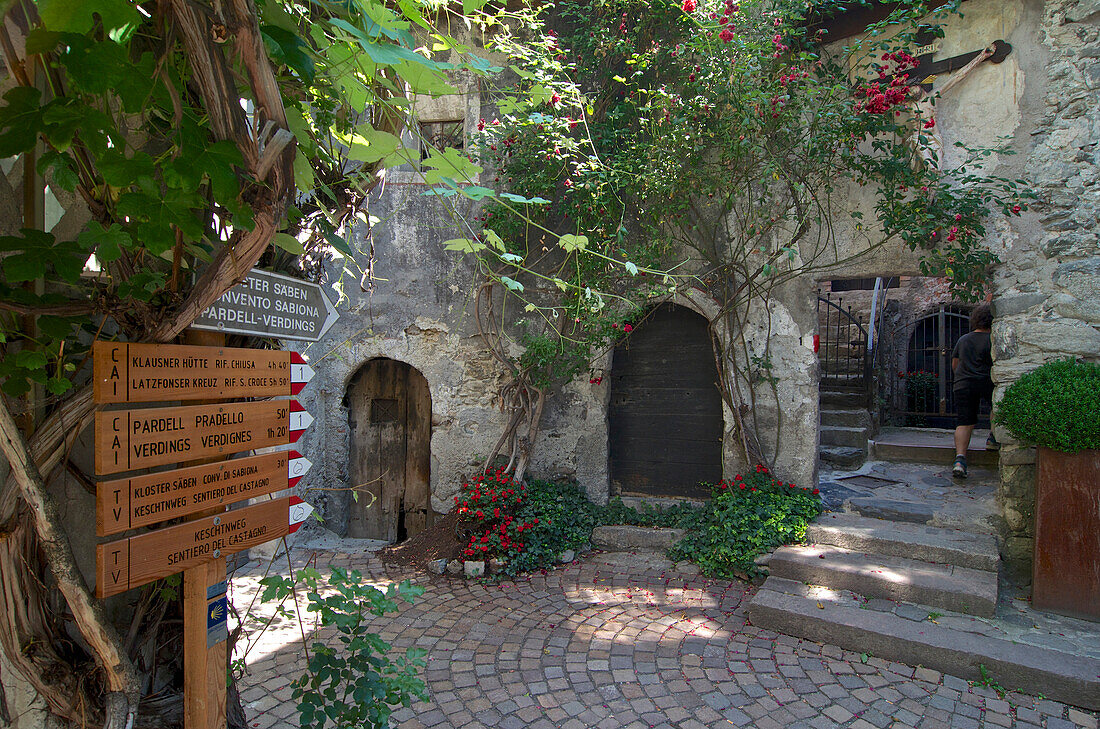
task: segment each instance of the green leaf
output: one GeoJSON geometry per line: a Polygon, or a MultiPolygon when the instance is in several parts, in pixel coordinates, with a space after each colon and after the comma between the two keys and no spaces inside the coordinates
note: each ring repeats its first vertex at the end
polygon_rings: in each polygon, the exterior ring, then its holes
{"type": "Polygon", "coordinates": [[[73,384],[69,379],[53,377],[48,379],[46,386],[48,391],[55,395],[60,395],[72,388],[73,384]]]}
{"type": "Polygon", "coordinates": [[[368,124],[364,124],[357,127],[356,131],[348,134],[335,132],[334,136],[349,148],[348,155],[349,159],[366,163],[376,163],[396,151],[400,144],[400,138],[386,132],[375,130],[368,124]]]}
{"type": "Polygon", "coordinates": [[[84,34],[93,29],[97,15],[109,37],[117,43],[125,42],[141,22],[141,16],[133,5],[126,0],[38,0],[37,9],[47,30],[84,34]]]}
{"type": "Polygon", "coordinates": [[[481,250],[485,250],[486,246],[483,243],[466,238],[448,240],[443,243],[444,249],[454,251],[465,253],[475,253],[481,250]]]}
{"type": "Polygon", "coordinates": [[[588,237],[581,235],[565,234],[560,237],[558,242],[561,247],[568,252],[572,252],[586,249],[588,242],[588,237]]]}
{"type": "Polygon", "coordinates": [[[504,242],[494,230],[486,228],[484,232],[485,241],[494,248],[500,251],[505,251],[506,249],[504,242]]]}
{"type": "Polygon", "coordinates": [[[94,252],[99,260],[108,263],[118,259],[121,255],[121,248],[132,248],[132,238],[116,223],[111,225],[109,229],[104,229],[100,223],[92,220],[77,238],[78,245],[85,250],[94,252]]]}
{"type": "Polygon", "coordinates": [[[15,362],[17,366],[31,370],[44,368],[48,361],[46,355],[40,351],[23,349],[15,357],[15,362]]]}
{"type": "Polygon", "coordinates": [[[0,106],[0,130],[0,158],[15,156],[34,147],[42,122],[42,109],[39,103],[41,92],[35,88],[17,86],[4,94],[3,98],[6,103],[0,106]]]}
{"type": "Polygon", "coordinates": [[[72,333],[74,326],[78,326],[78,321],[70,318],[45,315],[38,318],[37,325],[42,332],[53,339],[62,340],[72,333]]]}
{"type": "Polygon", "coordinates": [[[471,161],[462,151],[452,148],[441,151],[432,149],[428,158],[422,162],[424,167],[435,168],[424,172],[423,176],[426,183],[430,185],[440,184],[447,180],[453,181],[457,180],[467,182],[473,180],[483,169],[471,161]]]}
{"type": "Polygon", "coordinates": [[[259,27],[267,48],[273,60],[290,68],[307,84],[313,84],[316,74],[316,69],[313,59],[310,54],[310,48],[297,34],[278,26],[264,24],[259,27]]]}
{"type": "Polygon", "coordinates": [[[524,286],[519,282],[506,276],[502,276],[501,281],[508,289],[522,292],[524,290],[524,286]]]}
{"type": "Polygon", "coordinates": [[[528,198],[517,194],[504,192],[506,193],[500,193],[499,196],[505,199],[522,204],[548,204],[550,201],[540,197],[528,198]]]}
{"type": "Polygon", "coordinates": [[[631,276],[636,276],[638,273],[638,269],[636,265],[629,261],[624,262],[624,267],[631,276]]]}
{"type": "Polygon", "coordinates": [[[351,34],[358,42],[360,46],[374,63],[385,66],[396,66],[404,60],[436,70],[442,70],[442,65],[423,56],[404,46],[392,43],[377,43],[361,30],[356,28],[346,21],[338,18],[332,21],[333,25],[351,34]]]}
{"type": "Polygon", "coordinates": [[[487,197],[496,197],[496,192],[490,188],[474,185],[460,187],[457,191],[463,196],[473,200],[481,200],[487,197]]]}
{"type": "Polygon", "coordinates": [[[286,233],[276,233],[273,238],[273,244],[282,249],[290,253],[297,255],[301,255],[305,253],[305,249],[302,243],[292,236],[286,233]]]}
{"type": "Polygon", "coordinates": [[[330,233],[325,236],[328,243],[339,252],[348,258],[354,258],[356,253],[350,244],[342,236],[330,233]]]}

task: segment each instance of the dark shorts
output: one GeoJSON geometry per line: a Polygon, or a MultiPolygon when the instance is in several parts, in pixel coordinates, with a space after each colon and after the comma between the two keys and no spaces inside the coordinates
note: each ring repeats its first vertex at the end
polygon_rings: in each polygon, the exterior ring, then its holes
{"type": "Polygon", "coordinates": [[[955,408],[957,413],[956,426],[968,426],[977,424],[980,404],[982,400],[992,402],[993,385],[991,381],[982,382],[964,381],[959,388],[954,389],[955,408]]]}

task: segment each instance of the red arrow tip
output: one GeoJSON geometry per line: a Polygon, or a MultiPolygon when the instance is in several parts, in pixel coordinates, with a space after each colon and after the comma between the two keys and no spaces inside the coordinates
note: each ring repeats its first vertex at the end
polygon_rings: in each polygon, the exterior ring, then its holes
{"type": "Polygon", "coordinates": [[[289,452],[289,454],[292,459],[297,458],[302,458],[303,456],[301,453],[295,450],[291,449],[289,452]]]}
{"type": "Polygon", "coordinates": [[[306,409],[295,399],[290,399],[290,412],[296,412],[303,411],[306,409]]]}
{"type": "Polygon", "coordinates": [[[306,364],[306,360],[297,352],[291,351],[291,362],[295,364],[306,364]]]}

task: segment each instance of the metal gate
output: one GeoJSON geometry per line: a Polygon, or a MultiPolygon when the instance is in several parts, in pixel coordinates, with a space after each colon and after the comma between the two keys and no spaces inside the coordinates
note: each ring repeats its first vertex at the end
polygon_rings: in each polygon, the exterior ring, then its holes
{"type": "MultiPolygon", "coordinates": [[[[949,305],[915,320],[903,329],[908,333],[908,345],[903,365],[900,361],[896,378],[892,378],[894,395],[889,399],[897,416],[893,419],[897,424],[915,427],[954,428],[956,414],[953,393],[953,374],[950,361],[951,354],[959,338],[969,332],[969,313],[961,306],[949,305]]],[[[979,419],[988,422],[988,412],[983,412],[979,419]]]]}

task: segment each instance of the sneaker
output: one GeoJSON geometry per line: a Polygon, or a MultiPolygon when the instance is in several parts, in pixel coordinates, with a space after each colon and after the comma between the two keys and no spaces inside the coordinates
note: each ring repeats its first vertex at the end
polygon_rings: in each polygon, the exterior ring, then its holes
{"type": "Polygon", "coordinates": [[[957,456],[954,463],[952,474],[954,477],[963,479],[967,478],[967,459],[963,456],[957,456]]]}
{"type": "Polygon", "coordinates": [[[989,436],[987,437],[985,445],[986,450],[996,451],[1000,449],[1000,443],[996,439],[992,432],[991,432],[989,436]]]}

